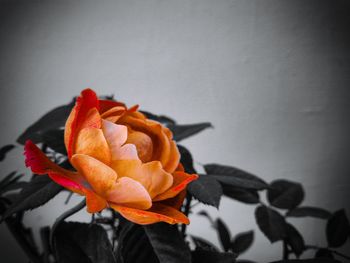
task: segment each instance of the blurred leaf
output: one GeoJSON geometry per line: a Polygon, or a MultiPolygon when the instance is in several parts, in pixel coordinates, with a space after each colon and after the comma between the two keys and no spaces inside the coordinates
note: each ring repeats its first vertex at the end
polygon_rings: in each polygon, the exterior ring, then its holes
{"type": "Polygon", "coordinates": [[[79,262],[84,263],[112,263],[116,262],[114,255],[112,246],[108,238],[106,231],[100,225],[74,222],[61,222],[56,229],[53,236],[56,257],[58,262],[63,263],[79,262]]]}
{"type": "Polygon", "coordinates": [[[211,205],[217,208],[219,207],[220,201],[222,194],[223,194],[221,185],[212,177],[204,174],[200,174],[198,179],[190,183],[187,189],[190,194],[195,198],[201,202],[205,204],[211,205]]]}
{"type": "Polygon", "coordinates": [[[260,229],[270,241],[272,243],[276,242],[276,241],[284,239],[286,236],[286,224],[285,220],[282,215],[281,215],[276,211],[270,208],[263,205],[260,206],[255,209],[255,215],[256,221],[260,229]]]}
{"type": "Polygon", "coordinates": [[[287,236],[285,240],[288,243],[292,250],[298,258],[301,254],[302,254],[305,249],[305,245],[304,240],[302,236],[296,228],[292,225],[288,223],[287,222],[286,227],[287,236]]]}
{"type": "Polygon", "coordinates": [[[341,263],[340,261],[332,259],[318,258],[316,259],[293,259],[289,260],[275,261],[270,263],[295,263],[293,262],[302,263],[341,263]]]}
{"type": "Polygon", "coordinates": [[[216,227],[219,238],[220,243],[223,248],[226,252],[231,248],[231,234],[226,224],[219,218],[218,218],[215,223],[215,227],[216,227]]]}
{"type": "Polygon", "coordinates": [[[19,178],[23,176],[22,174],[18,175],[15,174],[18,172],[14,171],[9,174],[3,179],[0,182],[0,193],[1,193],[5,192],[7,187],[8,187],[14,183],[18,181],[19,178]]]}
{"type": "Polygon", "coordinates": [[[248,260],[243,260],[245,259],[241,260],[237,260],[236,263],[256,263],[256,262],[248,260]]]}
{"type": "Polygon", "coordinates": [[[187,148],[183,146],[178,144],[177,146],[179,150],[181,156],[180,163],[183,165],[186,172],[192,174],[196,173],[196,172],[193,166],[193,160],[192,156],[190,152],[187,148]]]}
{"type": "Polygon", "coordinates": [[[148,118],[159,122],[166,125],[169,124],[176,124],[175,120],[167,116],[163,115],[158,115],[145,111],[139,111],[142,113],[148,118]]]}
{"type": "Polygon", "coordinates": [[[201,249],[196,249],[196,250],[192,252],[193,263],[234,263],[236,255],[232,253],[228,252],[219,252],[201,249]]]}
{"type": "Polygon", "coordinates": [[[177,228],[176,226],[163,223],[154,224],[143,226],[151,244],[160,262],[161,263],[191,263],[191,255],[190,250],[177,228]]]}
{"type": "Polygon", "coordinates": [[[269,188],[267,194],[268,199],[271,205],[281,209],[292,209],[296,207],[303,201],[304,197],[304,192],[301,184],[292,182],[286,180],[280,179],[281,180],[276,180],[271,183],[269,188]]]}
{"type": "Polygon", "coordinates": [[[118,240],[118,245],[116,253],[117,261],[119,263],[144,263],[146,258],[148,263],[160,263],[149,240],[145,232],[144,228],[139,225],[134,224],[130,222],[126,222],[126,223],[122,225],[121,231],[118,240]]]}
{"type": "Polygon", "coordinates": [[[14,182],[10,184],[9,184],[1,189],[0,191],[0,195],[1,195],[10,191],[17,190],[24,188],[28,183],[29,182],[25,182],[21,181],[22,182],[14,182]]]}
{"type": "Polygon", "coordinates": [[[64,142],[64,131],[63,129],[59,129],[57,130],[51,130],[45,131],[42,135],[42,137],[41,142],[45,144],[45,145],[49,147],[56,152],[60,153],[64,155],[67,155],[66,148],[64,142]]]}
{"type": "Polygon", "coordinates": [[[207,174],[214,176],[220,183],[237,187],[255,189],[259,190],[267,188],[268,186],[263,180],[252,174],[234,167],[224,165],[214,164],[208,164],[203,166],[207,174]]]}
{"type": "Polygon", "coordinates": [[[294,209],[287,212],[286,215],[286,216],[291,217],[313,217],[323,219],[328,219],[331,215],[332,214],[328,211],[327,210],[315,207],[308,207],[304,206],[306,207],[298,207],[294,209]]]}
{"type": "Polygon", "coordinates": [[[252,231],[246,231],[248,232],[243,232],[236,235],[232,241],[231,244],[232,251],[238,254],[240,254],[244,252],[252,245],[254,238],[254,232],[252,231]]]}
{"type": "Polygon", "coordinates": [[[8,152],[12,150],[14,147],[15,149],[15,146],[11,144],[7,145],[6,145],[1,148],[0,149],[0,161],[3,161],[5,158],[8,152]]]}
{"type": "Polygon", "coordinates": [[[215,245],[208,241],[200,237],[191,235],[191,237],[197,249],[198,248],[207,250],[216,251],[218,252],[219,250],[215,245]]]}
{"type": "Polygon", "coordinates": [[[17,212],[24,211],[38,207],[46,203],[60,192],[63,188],[59,185],[54,182],[47,176],[37,176],[33,178],[31,182],[24,186],[15,201],[7,210],[4,215],[4,219],[5,218],[17,212]]]}
{"type": "Polygon", "coordinates": [[[256,190],[240,188],[236,187],[230,185],[222,184],[223,192],[224,195],[237,201],[239,201],[248,204],[256,204],[260,202],[259,194],[256,190]]]}
{"type": "Polygon", "coordinates": [[[194,135],[204,130],[205,129],[212,127],[211,123],[207,122],[203,122],[205,123],[189,124],[186,125],[170,124],[166,126],[172,131],[174,140],[176,141],[180,141],[184,139],[194,135]]]}
{"type": "Polygon", "coordinates": [[[334,259],[334,257],[332,251],[329,250],[325,248],[320,248],[322,249],[318,249],[315,254],[315,258],[327,258],[334,259]]]}
{"type": "Polygon", "coordinates": [[[349,230],[350,226],[349,227],[349,222],[344,209],[335,212],[329,219],[327,223],[326,230],[326,234],[329,247],[336,247],[334,248],[340,247],[345,243],[348,237],[349,230]]]}
{"type": "Polygon", "coordinates": [[[55,130],[64,127],[66,121],[75,103],[75,99],[72,102],[66,105],[60,106],[50,111],[29,127],[24,131],[16,141],[21,144],[25,144],[26,140],[30,139],[35,143],[39,143],[41,139],[43,133],[49,130],[55,130]]]}

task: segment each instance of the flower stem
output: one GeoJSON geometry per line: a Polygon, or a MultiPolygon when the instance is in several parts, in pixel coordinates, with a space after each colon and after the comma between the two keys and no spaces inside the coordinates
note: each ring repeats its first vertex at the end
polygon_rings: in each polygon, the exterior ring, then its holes
{"type": "MultiPolygon", "coordinates": [[[[187,217],[189,215],[191,206],[192,196],[189,194],[187,194],[186,199],[186,201],[184,209],[184,213],[187,217]]],[[[181,228],[181,232],[184,238],[186,237],[186,232],[187,226],[186,224],[182,224],[181,228]]]]}
{"type": "Polygon", "coordinates": [[[82,201],[77,205],[68,210],[59,217],[57,219],[53,225],[51,230],[50,237],[50,245],[53,250],[53,235],[55,230],[59,224],[67,218],[79,211],[83,208],[85,207],[86,203],[85,199],[82,201]]]}

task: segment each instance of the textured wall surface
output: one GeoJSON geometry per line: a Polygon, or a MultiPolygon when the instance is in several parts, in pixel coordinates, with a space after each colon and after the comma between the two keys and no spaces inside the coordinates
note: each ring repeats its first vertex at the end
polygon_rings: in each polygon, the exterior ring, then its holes
{"type": "MultiPolygon", "coordinates": [[[[86,87],[91,87],[101,94],[112,94],[129,105],[139,103],[143,109],[172,116],[181,123],[211,121],[215,128],[183,142],[191,149],[196,160],[201,163],[214,162],[234,165],[257,174],[267,181],[280,177],[303,182],[307,193],[305,204],[317,205],[334,210],[346,206],[349,199],[349,131],[348,118],[350,110],[350,60],[348,16],[350,8],[346,1],[316,1],[305,0],[293,1],[207,0],[155,1],[48,1],[0,1],[0,93],[2,113],[0,117],[1,134],[0,145],[14,141],[20,132],[49,109],[68,101],[86,87]]],[[[208,207],[214,217],[221,216],[229,225],[232,233],[255,229],[254,206],[248,206],[223,198],[219,212],[208,207]]],[[[63,194],[45,206],[25,215],[28,225],[51,224],[60,213],[66,196],[63,194]]],[[[257,230],[254,246],[243,256],[261,262],[280,258],[280,243],[272,245],[257,230]]],[[[6,257],[5,262],[24,262],[24,254],[2,224],[0,230],[0,258],[6,257]],[[8,251],[15,252],[10,258],[8,251]]],[[[297,226],[305,235],[307,242],[321,245],[323,222],[311,219],[295,221],[297,226]]],[[[217,244],[217,237],[204,218],[193,215],[189,233],[202,235],[217,244]]],[[[19,147],[1,167],[1,176],[15,168],[25,171],[19,147]]],[[[74,219],[86,218],[86,212],[81,212],[74,219]]]]}

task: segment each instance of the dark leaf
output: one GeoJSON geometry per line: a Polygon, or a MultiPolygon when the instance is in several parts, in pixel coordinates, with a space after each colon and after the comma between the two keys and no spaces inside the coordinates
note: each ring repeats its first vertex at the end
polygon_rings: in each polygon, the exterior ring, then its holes
{"type": "Polygon", "coordinates": [[[217,208],[219,207],[221,197],[223,192],[222,193],[222,188],[220,184],[213,177],[206,175],[202,174],[204,175],[199,175],[198,179],[190,183],[188,187],[188,192],[195,198],[201,202],[205,204],[211,205],[217,208]]]}
{"type": "Polygon", "coordinates": [[[300,263],[341,263],[340,261],[332,259],[320,258],[316,258],[318,259],[293,259],[289,260],[275,261],[270,263],[295,263],[293,262],[300,263]]]}
{"type": "Polygon", "coordinates": [[[234,263],[236,255],[232,253],[228,252],[219,252],[201,249],[196,249],[196,250],[192,252],[193,263],[234,263]]]}
{"type": "Polygon", "coordinates": [[[238,254],[240,254],[244,252],[252,245],[254,238],[254,232],[252,231],[246,231],[248,232],[243,232],[236,235],[232,241],[231,243],[232,251],[238,254]]]}
{"type": "Polygon", "coordinates": [[[256,221],[260,229],[270,241],[272,243],[285,238],[286,236],[286,223],[282,215],[281,215],[276,211],[263,205],[260,206],[255,209],[255,215],[256,221]]]}
{"type": "Polygon", "coordinates": [[[268,199],[271,205],[281,209],[292,209],[296,207],[303,201],[304,197],[304,192],[301,184],[299,183],[292,182],[285,180],[276,180],[271,183],[269,188],[267,194],[268,199]]]}
{"type": "Polygon", "coordinates": [[[263,180],[252,174],[237,168],[229,166],[216,164],[208,164],[203,166],[207,174],[214,176],[222,184],[251,189],[255,189],[259,190],[267,188],[268,186],[263,180]]]}
{"type": "Polygon", "coordinates": [[[173,125],[177,122],[171,118],[167,116],[163,115],[158,115],[145,111],[139,111],[142,113],[148,118],[159,122],[166,125],[169,124],[173,124],[173,125]]]}
{"type": "Polygon", "coordinates": [[[305,245],[304,240],[302,236],[296,228],[292,225],[288,223],[287,222],[286,227],[287,236],[285,240],[297,257],[298,257],[302,254],[305,249],[305,245]]]}
{"type": "Polygon", "coordinates": [[[10,184],[9,184],[0,190],[0,195],[1,195],[10,191],[17,190],[24,188],[28,183],[29,182],[25,182],[21,181],[22,182],[14,182],[10,184]]]}
{"type": "Polygon", "coordinates": [[[112,263],[116,262],[113,252],[112,246],[108,238],[106,231],[100,226],[96,224],[92,224],[73,222],[61,222],[55,230],[53,237],[55,251],[56,257],[58,262],[63,263],[79,262],[84,263],[112,263]]]}
{"type": "Polygon", "coordinates": [[[195,236],[191,235],[191,237],[197,249],[198,248],[207,250],[216,251],[218,252],[219,250],[215,245],[208,241],[200,237],[195,236]]]}
{"type": "Polygon", "coordinates": [[[186,172],[191,174],[196,173],[196,172],[193,166],[193,159],[191,154],[188,149],[183,146],[178,144],[177,146],[179,150],[181,157],[180,161],[182,165],[183,165],[186,172]]]}
{"type": "Polygon", "coordinates": [[[343,210],[336,211],[329,219],[327,223],[326,230],[326,234],[329,247],[336,247],[334,248],[340,247],[345,243],[348,237],[349,230],[350,226],[349,227],[349,222],[344,209],[341,209],[343,210]]]}
{"type": "Polygon", "coordinates": [[[313,217],[323,219],[328,219],[331,215],[332,214],[328,211],[327,210],[315,207],[308,207],[304,206],[306,207],[298,207],[294,209],[287,212],[286,215],[286,216],[291,217],[313,217]]]}
{"type": "Polygon", "coordinates": [[[66,148],[64,142],[64,131],[63,129],[59,129],[57,130],[51,130],[45,131],[42,135],[42,137],[41,142],[45,144],[45,145],[49,147],[56,152],[60,153],[64,155],[67,155],[66,148]]]}
{"type": "Polygon", "coordinates": [[[4,219],[5,218],[15,213],[28,210],[33,209],[42,205],[47,202],[59,193],[62,189],[62,187],[54,182],[47,176],[37,176],[22,189],[15,201],[7,210],[4,215],[4,219]]]}
{"type": "Polygon", "coordinates": [[[231,234],[226,224],[225,224],[220,218],[216,220],[215,227],[216,227],[219,238],[220,243],[223,248],[226,252],[231,248],[231,234]]]}
{"type": "Polygon", "coordinates": [[[46,131],[51,130],[55,130],[64,127],[66,121],[74,105],[75,100],[70,103],[66,105],[60,106],[50,111],[29,127],[25,131],[17,140],[18,143],[23,144],[29,139],[36,143],[40,142],[42,134],[46,131]]]}
{"type": "Polygon", "coordinates": [[[334,259],[334,257],[332,251],[329,250],[325,248],[320,248],[322,249],[318,249],[315,254],[315,258],[327,258],[334,259]]]}
{"type": "Polygon", "coordinates": [[[23,175],[16,175],[16,171],[14,171],[12,172],[5,177],[5,178],[0,181],[0,192],[3,192],[5,188],[14,183],[18,181],[18,179],[23,175]]]}
{"type": "Polygon", "coordinates": [[[15,147],[14,145],[10,144],[8,145],[6,145],[1,148],[0,149],[0,161],[3,161],[5,158],[7,153],[15,147]]]}
{"type": "Polygon", "coordinates": [[[130,222],[127,222],[122,225],[122,229],[120,232],[118,240],[118,245],[116,255],[118,263],[144,263],[146,258],[148,263],[160,263],[149,240],[145,232],[144,228],[139,225],[134,224],[130,222]]]}
{"type": "Polygon", "coordinates": [[[160,262],[161,263],[191,263],[191,255],[190,250],[177,228],[176,226],[171,225],[164,223],[158,223],[150,225],[144,226],[145,232],[148,237],[151,244],[160,262]]]}
{"type": "Polygon", "coordinates": [[[230,185],[222,184],[223,192],[224,195],[235,200],[248,204],[255,204],[259,203],[260,200],[259,195],[257,191],[252,189],[247,189],[235,187],[230,185]]]}
{"type": "Polygon", "coordinates": [[[167,127],[172,131],[174,138],[175,141],[180,141],[184,139],[194,135],[204,130],[205,129],[212,127],[211,123],[207,122],[203,123],[191,124],[186,125],[170,124],[167,127]]]}

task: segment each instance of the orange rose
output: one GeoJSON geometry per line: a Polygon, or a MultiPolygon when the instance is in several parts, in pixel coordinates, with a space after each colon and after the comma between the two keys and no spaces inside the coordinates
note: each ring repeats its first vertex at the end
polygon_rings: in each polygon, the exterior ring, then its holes
{"type": "Polygon", "coordinates": [[[38,174],[48,174],[52,180],[70,190],[86,197],[87,211],[91,213],[99,212],[107,207],[111,207],[130,221],[140,224],[150,224],[162,221],[172,224],[179,223],[189,224],[189,219],[178,210],[183,201],[187,184],[196,179],[198,175],[185,173],[179,161],[180,157],[176,144],[172,139],[171,131],[156,121],[150,120],[137,110],[139,106],[134,106],[129,109],[122,103],[106,100],[99,100],[93,90],[87,89],[81,93],[66,123],[64,140],[70,162],[77,171],[70,171],[63,168],[54,163],[31,141],[27,141],[25,146],[26,166],[31,168],[32,172],[38,174]]]}

